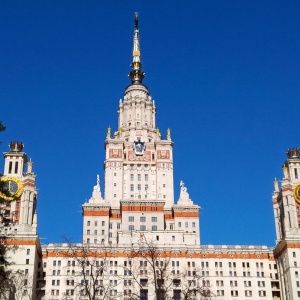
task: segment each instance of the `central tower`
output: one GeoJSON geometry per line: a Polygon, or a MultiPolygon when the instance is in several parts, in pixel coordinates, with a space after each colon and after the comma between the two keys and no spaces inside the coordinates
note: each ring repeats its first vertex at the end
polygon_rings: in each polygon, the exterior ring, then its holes
{"type": "Polygon", "coordinates": [[[180,198],[174,205],[173,163],[173,144],[169,128],[164,139],[156,125],[156,107],[148,89],[143,83],[145,74],[142,70],[138,20],[138,15],[136,12],[134,24],[133,47],[131,69],[128,75],[132,83],[125,89],[124,98],[119,100],[118,115],[118,130],[113,133],[108,127],[105,143],[105,157],[104,166],[105,194],[102,199],[99,180],[94,188],[93,194],[89,202],[83,205],[84,224],[83,241],[89,243],[128,244],[134,232],[145,235],[147,234],[159,241],[158,231],[165,235],[161,240],[165,243],[175,242],[194,245],[200,243],[199,232],[199,207],[191,201],[183,182],[180,184],[181,189],[180,198]]]}

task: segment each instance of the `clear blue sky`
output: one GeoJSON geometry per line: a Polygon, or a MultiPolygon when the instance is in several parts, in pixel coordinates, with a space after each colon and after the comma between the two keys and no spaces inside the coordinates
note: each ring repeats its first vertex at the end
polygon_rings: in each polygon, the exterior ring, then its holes
{"type": "Polygon", "coordinates": [[[275,235],[271,197],[274,177],[282,178],[281,167],[286,158],[285,149],[300,146],[299,136],[300,86],[300,1],[242,1],[238,0],[216,1],[185,0],[143,1],[18,1],[0,1],[0,93],[1,105],[0,118],[8,129],[0,135],[1,151],[7,151],[9,141],[17,140],[25,142],[25,150],[34,163],[39,193],[38,204],[38,230],[43,243],[61,242],[64,234],[76,241],[81,241],[82,226],[81,205],[90,196],[97,177],[100,173],[103,192],[104,141],[107,127],[117,130],[117,106],[129,81],[127,76],[131,59],[134,11],[139,11],[142,59],[146,77],[144,81],[157,105],[157,123],[163,135],[170,126],[174,143],[174,175],[176,201],[179,193],[179,180],[184,181],[193,200],[202,207],[201,218],[201,243],[206,244],[259,244],[274,245],[275,235]]]}

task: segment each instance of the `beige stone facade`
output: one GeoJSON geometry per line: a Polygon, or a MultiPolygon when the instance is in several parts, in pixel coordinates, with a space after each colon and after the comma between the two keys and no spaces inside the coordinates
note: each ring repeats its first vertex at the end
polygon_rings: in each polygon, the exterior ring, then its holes
{"type": "Polygon", "coordinates": [[[156,124],[156,107],[147,87],[142,82],[144,75],[141,69],[139,42],[139,33],[136,22],[134,33],[134,40],[132,70],[129,75],[133,82],[125,90],[123,99],[119,100],[118,119],[118,130],[112,133],[109,127],[105,139],[104,185],[106,189],[102,195],[99,175],[90,199],[82,205],[83,225],[83,240],[78,244],[51,244],[40,246],[37,234],[36,197],[35,176],[30,162],[25,176],[24,167],[27,162],[26,155],[19,146],[5,153],[4,177],[13,176],[22,182],[23,192],[19,198],[0,204],[7,218],[0,221],[8,226],[1,226],[1,235],[9,237],[5,242],[19,247],[12,259],[14,269],[23,271],[33,281],[26,288],[32,299],[56,300],[61,299],[150,299],[158,299],[157,288],[166,293],[161,299],[183,299],[187,292],[191,291],[189,299],[219,299],[268,300],[281,299],[294,300],[300,298],[299,276],[300,256],[299,205],[296,192],[300,179],[300,163],[298,150],[288,154],[289,158],[284,165],[284,176],[281,187],[276,180],[273,197],[277,239],[275,249],[261,246],[200,245],[200,233],[199,206],[194,203],[183,181],[174,184],[180,191],[179,199],[174,199],[173,164],[173,143],[169,129],[164,138],[156,124]],[[89,298],[89,293],[94,294],[93,298],[89,298]]]}

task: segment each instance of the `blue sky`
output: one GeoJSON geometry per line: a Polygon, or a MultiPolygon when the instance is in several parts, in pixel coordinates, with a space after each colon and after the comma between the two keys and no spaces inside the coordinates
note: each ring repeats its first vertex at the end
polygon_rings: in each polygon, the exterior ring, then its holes
{"type": "Polygon", "coordinates": [[[154,1],[26,1],[0,1],[0,93],[1,105],[0,118],[8,129],[0,135],[3,142],[0,146],[1,151],[7,151],[9,140],[23,141],[27,155],[33,159],[39,193],[38,204],[38,229],[42,243],[61,242],[65,234],[77,242],[81,240],[82,227],[81,204],[89,198],[96,180],[96,174],[100,174],[103,192],[104,141],[107,127],[117,130],[117,107],[125,88],[130,82],[127,76],[131,59],[134,11],[139,12],[143,69],[146,73],[145,83],[157,105],[157,124],[164,136],[170,126],[174,143],[174,176],[176,201],[179,193],[179,181],[184,180],[193,201],[201,206],[201,243],[206,244],[263,244],[271,246],[275,244],[275,233],[271,198],[274,177],[282,178],[281,167],[286,158],[285,152],[288,147],[299,147],[300,73],[300,1],[232,1],[178,1],[174,0],[154,1]]]}

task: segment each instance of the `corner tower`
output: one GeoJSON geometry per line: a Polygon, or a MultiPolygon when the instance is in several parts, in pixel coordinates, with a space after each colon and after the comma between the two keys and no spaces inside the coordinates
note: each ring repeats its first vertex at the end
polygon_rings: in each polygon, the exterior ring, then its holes
{"type": "MultiPolygon", "coordinates": [[[[39,239],[37,233],[37,216],[36,209],[37,201],[36,178],[32,168],[33,162],[27,160],[27,154],[23,152],[24,144],[21,142],[13,142],[9,143],[10,151],[3,153],[5,161],[4,164],[4,174],[1,178],[0,201],[0,240],[2,244],[14,247],[14,250],[9,253],[8,261],[13,263],[9,267],[12,272],[20,272],[24,278],[24,286],[19,284],[17,278],[16,285],[12,290],[12,293],[18,293],[18,289],[22,287],[23,295],[32,295],[31,299],[36,300],[36,284],[38,263],[38,259],[41,255],[41,249],[39,239]]],[[[16,294],[13,298],[17,299],[16,294]]]]}
{"type": "Polygon", "coordinates": [[[283,179],[280,187],[278,180],[275,179],[274,183],[273,202],[276,231],[276,245],[274,253],[278,266],[278,270],[281,287],[281,298],[290,300],[299,299],[300,291],[299,277],[300,275],[300,148],[295,148],[293,149],[288,149],[286,152],[288,158],[283,165],[283,179]]]}
{"type": "Polygon", "coordinates": [[[23,234],[36,235],[37,223],[36,207],[37,197],[37,191],[35,185],[35,181],[36,177],[32,170],[33,162],[27,160],[27,156],[25,152],[23,152],[24,144],[20,142],[11,142],[9,146],[11,151],[3,153],[5,161],[4,166],[4,174],[1,180],[3,183],[3,187],[0,196],[4,201],[1,205],[2,212],[1,216],[2,220],[3,230],[9,234],[13,233],[14,235],[18,234],[25,235],[23,234]],[[27,172],[24,170],[27,163],[27,172]]]}

